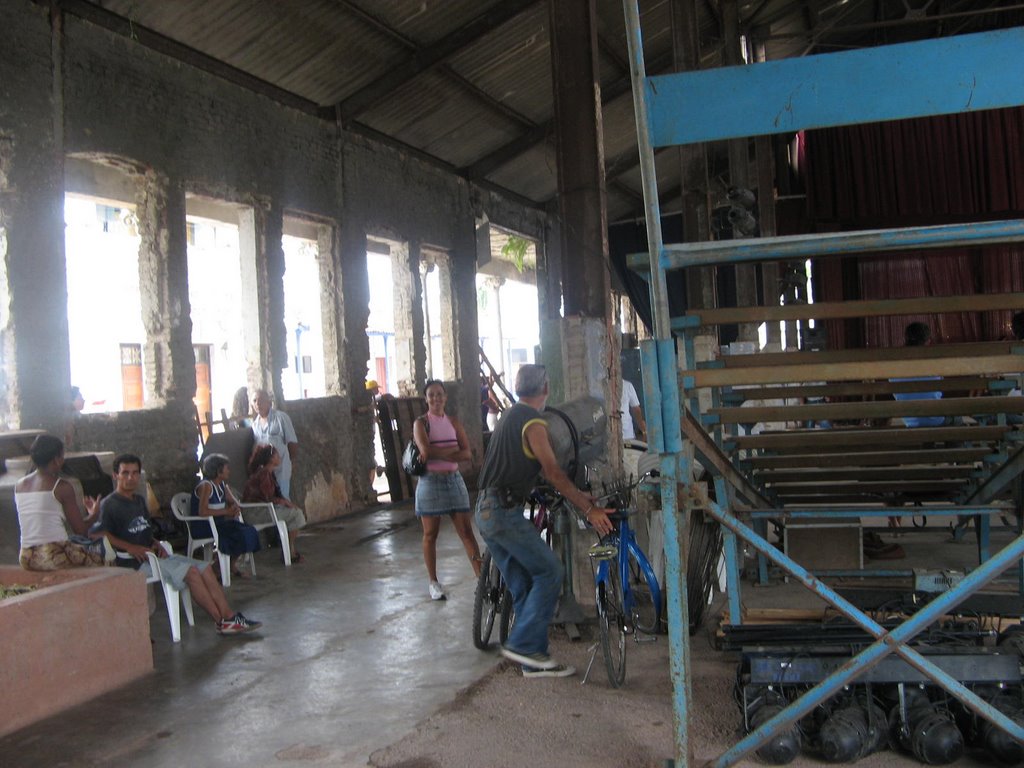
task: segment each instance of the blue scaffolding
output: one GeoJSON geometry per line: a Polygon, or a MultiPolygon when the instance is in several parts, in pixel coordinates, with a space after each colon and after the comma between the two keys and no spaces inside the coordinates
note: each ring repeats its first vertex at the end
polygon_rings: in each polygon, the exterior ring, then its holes
{"type": "MultiPolygon", "coordinates": [[[[624,0],[643,187],[649,254],[630,263],[649,277],[655,337],[641,345],[645,400],[648,405],[649,449],[659,455],[666,555],[670,662],[675,720],[675,766],[688,766],[692,758],[687,725],[690,690],[686,573],[681,564],[685,515],[677,499],[677,481],[691,477],[683,435],[714,475],[717,493],[707,510],[724,528],[732,616],[739,614],[738,538],[772,561],[875,638],[875,642],[710,763],[715,766],[731,766],[893,653],[897,655],[970,709],[1022,743],[1024,729],[908,645],[919,632],[1024,556],[1024,535],[985,560],[961,582],[896,628],[888,631],[770,543],[762,531],[741,521],[728,500],[740,496],[751,506],[769,510],[776,506],[732,463],[694,417],[694,402],[681,395],[680,366],[673,332],[687,324],[669,317],[665,272],[672,269],[811,256],[1024,241],[1024,220],[671,245],[663,243],[654,156],[654,148],[819,128],[1024,105],[1024,78],[1011,62],[1020,60],[1024,45],[1024,27],[795,59],[653,77],[646,77],[639,9],[636,0],[624,0]]],[[[1022,454],[1016,455],[963,502],[973,516],[1021,470],[1022,454]]],[[[1008,306],[1024,308],[1024,296],[1016,293],[1008,306]]]]}

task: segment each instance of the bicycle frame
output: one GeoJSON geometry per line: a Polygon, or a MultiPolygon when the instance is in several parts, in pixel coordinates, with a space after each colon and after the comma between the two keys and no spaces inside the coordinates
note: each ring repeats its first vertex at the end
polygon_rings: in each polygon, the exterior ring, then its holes
{"type": "MultiPolygon", "coordinates": [[[[614,564],[619,570],[620,582],[623,594],[623,615],[632,617],[635,604],[629,578],[629,557],[631,552],[640,567],[643,576],[651,588],[656,618],[655,625],[659,624],[661,617],[661,588],[652,566],[643,551],[636,542],[635,535],[626,518],[617,522],[616,531],[608,537],[613,539],[618,551],[614,564]]],[[[603,559],[597,563],[595,575],[595,584],[607,583],[613,560],[603,559]]]]}

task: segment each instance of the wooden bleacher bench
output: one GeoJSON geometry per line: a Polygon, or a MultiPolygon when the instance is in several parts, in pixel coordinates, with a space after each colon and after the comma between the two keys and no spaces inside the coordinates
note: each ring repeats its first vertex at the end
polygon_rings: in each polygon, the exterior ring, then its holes
{"type": "MultiPolygon", "coordinates": [[[[714,453],[713,441],[736,472],[729,477],[747,500],[758,494],[763,501],[733,507],[762,526],[771,518],[781,525],[812,515],[825,519],[877,520],[923,514],[964,514],[977,522],[979,559],[987,557],[989,516],[1010,514],[1010,506],[995,497],[1007,494],[1004,483],[985,485],[1024,443],[1024,432],[1015,426],[1024,412],[1024,398],[1009,394],[1024,375],[1024,341],[1002,341],[966,344],[732,355],[691,365],[678,374],[682,392],[694,413],[685,417],[707,432],[705,441],[694,425],[684,423],[684,432],[705,453],[714,453]],[[903,418],[943,417],[946,425],[906,427],[903,418]],[[942,392],[941,399],[894,399],[894,394],[942,392]],[[984,493],[999,484],[999,494],[984,493]],[[971,503],[984,495],[987,503],[971,503]]],[[[769,307],[754,307],[696,310],[672,322],[674,328],[688,333],[719,324],[1024,309],[1024,293],[769,307]]]]}

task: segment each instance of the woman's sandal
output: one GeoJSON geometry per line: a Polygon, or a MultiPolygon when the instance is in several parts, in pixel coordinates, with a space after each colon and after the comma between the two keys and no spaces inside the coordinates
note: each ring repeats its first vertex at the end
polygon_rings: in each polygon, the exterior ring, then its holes
{"type": "MultiPolygon", "coordinates": [[[[302,563],[303,559],[301,554],[297,552],[293,552],[291,555],[291,564],[295,564],[302,563]]],[[[282,555],[282,563],[285,561],[282,555]]]]}

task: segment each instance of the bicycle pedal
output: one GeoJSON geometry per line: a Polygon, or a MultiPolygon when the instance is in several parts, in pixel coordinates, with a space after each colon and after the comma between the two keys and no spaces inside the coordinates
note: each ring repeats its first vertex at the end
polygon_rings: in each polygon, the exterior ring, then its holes
{"type": "Polygon", "coordinates": [[[653,635],[649,635],[639,631],[634,634],[634,642],[639,644],[640,643],[652,643],[657,642],[657,636],[653,635]]]}
{"type": "Polygon", "coordinates": [[[588,553],[589,557],[596,560],[608,560],[615,559],[618,555],[618,547],[611,544],[595,544],[589,548],[588,553]]]}

